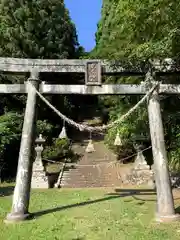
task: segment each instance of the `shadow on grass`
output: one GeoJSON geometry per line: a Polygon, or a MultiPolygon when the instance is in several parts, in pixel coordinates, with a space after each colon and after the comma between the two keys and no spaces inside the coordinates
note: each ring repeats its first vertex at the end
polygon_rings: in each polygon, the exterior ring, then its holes
{"type": "Polygon", "coordinates": [[[48,214],[64,210],[69,209],[76,207],[79,207],[88,205],[100,202],[107,201],[113,199],[119,198],[121,196],[117,195],[119,196],[111,196],[99,199],[92,200],[79,203],[72,204],[58,207],[50,209],[47,209],[42,211],[36,212],[32,214],[32,217],[35,218],[48,214]]]}
{"type": "Polygon", "coordinates": [[[74,238],[71,240],[85,240],[85,238],[81,238],[77,237],[79,238],[74,238]]]}
{"type": "MultiPolygon", "coordinates": [[[[111,200],[122,197],[126,197],[130,196],[134,197],[134,195],[153,195],[157,194],[153,191],[155,190],[145,189],[141,190],[125,189],[117,189],[116,188],[115,193],[108,193],[109,196],[103,198],[87,201],[79,203],[62,206],[50,209],[48,209],[41,211],[33,213],[32,216],[34,218],[40,217],[44,215],[60,211],[76,207],[79,207],[88,205],[92,204],[106,201],[111,200]]],[[[139,200],[143,200],[141,199],[136,199],[139,200]]]]}
{"type": "MultiPolygon", "coordinates": [[[[137,205],[142,205],[147,201],[151,201],[155,202],[156,200],[156,198],[147,198],[137,197],[140,196],[145,196],[145,195],[150,197],[151,196],[156,196],[156,191],[152,189],[115,189],[115,193],[111,193],[107,195],[112,195],[116,196],[119,195],[120,197],[125,196],[130,196],[134,198],[136,200],[140,201],[142,202],[137,202],[137,205]]],[[[175,211],[178,214],[180,214],[180,206],[176,208],[175,211]]],[[[179,200],[180,198],[174,198],[174,200],[179,200]]]]}
{"type": "Polygon", "coordinates": [[[147,201],[156,201],[156,199],[152,198],[154,199],[150,198],[150,197],[151,196],[156,196],[156,194],[155,190],[151,189],[115,189],[115,192],[113,193],[108,193],[108,195],[118,196],[119,195],[121,197],[126,197],[130,196],[134,198],[135,200],[144,201],[144,202],[147,201]],[[136,196],[149,196],[149,197],[149,198],[139,197],[136,196]]]}
{"type": "Polygon", "coordinates": [[[3,197],[12,195],[14,190],[14,186],[0,186],[0,197],[3,197]]]}

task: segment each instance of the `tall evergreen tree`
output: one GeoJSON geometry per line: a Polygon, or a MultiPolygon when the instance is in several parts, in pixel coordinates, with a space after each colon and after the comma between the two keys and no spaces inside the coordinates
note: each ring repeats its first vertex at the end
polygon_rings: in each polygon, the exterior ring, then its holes
{"type": "Polygon", "coordinates": [[[179,1],[175,0],[148,0],[144,1],[138,0],[130,1],[132,0],[103,0],[102,16],[98,26],[98,30],[96,34],[96,38],[97,44],[96,48],[98,52],[106,57],[118,59],[124,57],[134,57],[138,59],[142,58],[144,59],[152,57],[179,57],[179,38],[180,18],[178,12],[179,1]],[[105,45],[107,49],[103,49],[105,45]]]}
{"type": "MultiPolygon", "coordinates": [[[[0,3],[0,57],[38,58],[39,59],[64,59],[77,58],[79,53],[79,46],[75,26],[70,17],[63,0],[1,0],[0,3]]],[[[2,133],[0,136],[0,158],[3,158],[4,154],[16,142],[16,146],[20,138],[20,131],[21,127],[23,115],[22,114],[18,115],[8,112],[11,111],[22,113],[26,97],[17,95],[19,96],[1,96],[0,101],[1,108],[0,125],[0,132],[2,133]],[[17,131],[13,131],[16,127],[17,131]]],[[[9,82],[7,83],[23,82],[27,80],[27,76],[19,76],[0,74],[0,83],[9,82]]],[[[42,104],[39,113],[39,119],[54,118],[54,116],[49,113],[49,109],[41,103],[42,104]]],[[[69,99],[62,96],[58,96],[58,102],[56,98],[55,101],[59,103],[58,107],[64,108],[69,110],[69,99]]],[[[48,125],[45,120],[41,125],[41,131],[45,130],[50,131],[53,127],[48,125]]],[[[41,76],[44,80],[53,80],[54,76],[53,73],[50,77],[49,75],[41,76]]]]}
{"type": "Polygon", "coordinates": [[[1,36],[0,43],[0,55],[4,57],[8,57],[41,58],[46,58],[50,59],[54,58],[58,59],[75,58],[78,44],[75,27],[70,18],[68,10],[65,7],[63,0],[2,0],[0,3],[0,32],[1,36]]]}
{"type": "MultiPolygon", "coordinates": [[[[98,28],[96,35],[96,46],[92,54],[93,57],[97,57],[116,60],[121,59],[132,60],[146,60],[150,58],[164,58],[171,57],[179,60],[180,52],[180,20],[179,9],[180,3],[176,0],[132,0],[104,0],[103,3],[101,20],[99,21],[98,28]]],[[[177,139],[179,130],[179,108],[179,99],[174,96],[162,101],[163,115],[165,127],[166,138],[168,145],[173,151],[174,156],[176,156],[175,149],[179,149],[178,146],[179,139],[177,139]]],[[[133,115],[131,119],[122,124],[119,128],[123,137],[128,140],[124,142],[130,142],[133,136],[143,132],[148,134],[148,123],[147,112],[141,108],[137,113],[133,115]]],[[[127,111],[140,97],[110,97],[103,99],[103,102],[109,110],[109,115],[112,120],[127,111]]],[[[112,82],[140,83],[143,79],[142,78],[136,79],[138,78],[108,78],[107,81],[112,82]]],[[[179,77],[162,78],[160,79],[166,82],[179,82],[179,77]]],[[[111,129],[108,140],[113,140],[116,129],[111,129]]],[[[179,154],[177,158],[179,159],[179,154]]]]}

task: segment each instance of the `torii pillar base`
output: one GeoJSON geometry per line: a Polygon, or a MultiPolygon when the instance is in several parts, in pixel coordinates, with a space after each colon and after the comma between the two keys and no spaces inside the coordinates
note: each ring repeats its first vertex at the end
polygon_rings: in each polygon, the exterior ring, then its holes
{"type": "Polygon", "coordinates": [[[171,222],[180,221],[180,215],[179,214],[175,214],[166,216],[161,216],[157,214],[155,220],[157,221],[155,222],[164,223],[170,223],[171,222]]]}
{"type": "Polygon", "coordinates": [[[8,224],[13,223],[20,222],[31,219],[32,218],[32,214],[30,213],[25,213],[27,214],[21,213],[23,214],[17,213],[18,214],[14,213],[10,214],[12,213],[8,214],[4,220],[5,223],[10,223],[8,224]]]}

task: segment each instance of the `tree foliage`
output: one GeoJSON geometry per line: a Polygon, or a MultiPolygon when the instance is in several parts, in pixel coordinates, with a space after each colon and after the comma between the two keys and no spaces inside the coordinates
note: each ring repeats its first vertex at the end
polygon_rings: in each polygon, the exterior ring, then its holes
{"type": "Polygon", "coordinates": [[[3,0],[0,4],[0,29],[1,33],[0,48],[0,55],[6,57],[14,56],[12,57],[35,58],[46,58],[50,59],[55,58],[69,58],[76,55],[76,49],[78,45],[75,26],[71,21],[68,10],[65,8],[64,1],[60,0],[34,0],[30,1],[14,0],[3,0]]]}
{"type": "MultiPolygon", "coordinates": [[[[92,53],[92,57],[118,60],[119,59],[133,60],[135,61],[146,60],[150,58],[167,58],[171,57],[178,60],[180,53],[180,28],[179,1],[175,0],[147,0],[143,1],[139,0],[104,0],[103,2],[101,18],[98,24],[98,29],[96,35],[96,46],[92,53]]],[[[169,96],[168,98],[161,100],[165,131],[166,142],[169,150],[169,154],[173,154],[174,159],[178,160],[179,154],[176,150],[178,139],[177,139],[179,128],[178,130],[179,119],[177,111],[179,112],[179,98],[169,96]]],[[[128,141],[133,143],[134,139],[142,138],[140,135],[145,135],[149,139],[148,114],[145,105],[134,113],[130,118],[120,125],[117,126],[125,143],[128,141]]],[[[138,96],[119,97],[106,97],[100,100],[109,111],[110,121],[117,118],[123,114],[139,100],[138,96]]],[[[133,77],[127,78],[122,77],[120,78],[107,78],[105,82],[124,83],[138,83],[145,79],[133,77]]],[[[166,78],[162,77],[160,80],[167,83],[168,82],[175,83],[179,82],[179,76],[166,78]]],[[[111,145],[117,129],[111,129],[108,134],[107,139],[111,145]]]]}
{"type": "Polygon", "coordinates": [[[143,1],[137,0],[133,1],[129,0],[112,0],[114,1],[104,0],[102,11],[102,17],[98,25],[98,30],[96,36],[97,45],[96,49],[99,55],[106,57],[118,59],[121,58],[126,58],[145,59],[159,57],[179,57],[179,46],[180,28],[179,30],[180,19],[178,11],[179,1],[175,0],[149,0],[143,1]]]}
{"type": "MultiPolygon", "coordinates": [[[[79,46],[75,26],[70,17],[63,0],[2,0],[0,3],[0,57],[7,57],[31,58],[46,59],[64,59],[77,58],[83,49],[79,46]]],[[[20,140],[23,117],[22,113],[25,107],[26,96],[12,95],[14,96],[0,96],[0,103],[1,108],[0,117],[0,128],[1,133],[0,138],[0,144],[1,158],[5,159],[5,153],[7,149],[13,148],[14,141],[18,145],[20,140]],[[12,111],[17,113],[11,113],[12,111]]],[[[55,118],[55,114],[49,114],[50,109],[41,103],[41,107],[38,110],[38,132],[43,133],[50,138],[56,131],[55,127],[57,123],[60,125],[61,121],[55,118]],[[47,118],[47,122],[43,120],[47,118]],[[49,123],[53,121],[53,124],[49,123]]],[[[56,96],[48,98],[59,108],[65,112],[71,113],[71,98],[60,96],[56,96]]],[[[22,83],[27,80],[28,75],[12,75],[0,74],[0,83],[22,83]]],[[[48,74],[40,76],[43,81],[55,81],[61,79],[62,82],[65,77],[61,78],[56,74],[48,74]]],[[[70,78],[65,80],[68,82],[72,81],[71,75],[70,78]]],[[[17,153],[16,160],[18,156],[18,151],[17,153]]]]}

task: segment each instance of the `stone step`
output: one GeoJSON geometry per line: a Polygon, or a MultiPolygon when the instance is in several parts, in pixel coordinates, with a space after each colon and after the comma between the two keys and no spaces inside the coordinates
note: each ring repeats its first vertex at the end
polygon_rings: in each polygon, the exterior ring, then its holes
{"type": "Polygon", "coordinates": [[[82,173],[83,176],[83,173],[89,174],[94,173],[92,174],[97,173],[98,174],[102,172],[108,172],[106,171],[108,170],[104,171],[106,170],[101,168],[100,169],[96,168],[92,169],[93,168],[87,168],[89,167],[81,169],[80,169],[77,171],[65,171],[64,170],[63,175],[69,175],[67,174],[71,175],[72,174],[77,175],[75,174],[79,175],[77,174],[82,173]]]}
{"type": "Polygon", "coordinates": [[[122,185],[121,183],[117,183],[105,182],[107,183],[103,182],[99,183],[83,182],[78,182],[76,183],[61,183],[60,186],[63,187],[83,186],[85,187],[92,186],[97,186],[95,187],[104,186],[118,186],[122,185]]]}
{"type": "Polygon", "coordinates": [[[84,183],[91,183],[89,184],[96,183],[102,183],[106,184],[111,183],[121,183],[120,179],[119,182],[117,179],[116,181],[114,180],[113,182],[106,179],[100,179],[102,180],[97,179],[97,181],[89,180],[90,179],[86,180],[88,179],[75,180],[67,179],[69,180],[63,179],[61,182],[61,183],[66,184],[73,184],[77,183],[75,184],[84,183]]]}
{"type": "MultiPolygon", "coordinates": [[[[111,179],[112,178],[104,177],[105,176],[95,177],[93,176],[92,178],[88,177],[84,177],[74,178],[75,177],[62,178],[62,181],[70,181],[70,180],[78,182],[79,181],[96,181],[94,180],[99,181],[110,181],[111,179]]],[[[113,179],[115,180],[113,181],[119,181],[122,180],[117,178],[119,177],[117,177],[113,179]]]]}
{"type": "Polygon", "coordinates": [[[106,179],[109,180],[113,178],[113,179],[117,179],[119,180],[121,179],[121,175],[119,178],[119,176],[105,175],[101,174],[103,175],[98,176],[100,175],[95,175],[87,176],[89,175],[83,176],[75,176],[71,175],[71,176],[62,177],[62,179],[72,179],[78,181],[80,179],[85,179],[92,180],[97,179],[99,180],[104,179],[102,180],[106,179]]]}
{"type": "Polygon", "coordinates": [[[88,178],[95,176],[97,178],[103,177],[103,178],[107,177],[109,178],[118,176],[116,173],[116,175],[109,173],[98,173],[100,174],[93,172],[95,173],[88,173],[86,174],[82,173],[68,174],[64,174],[62,177],[62,178],[73,177],[77,178],[82,177],[82,178],[85,177],[90,177],[88,178]]]}
{"type": "Polygon", "coordinates": [[[34,182],[32,182],[31,185],[32,190],[33,189],[40,188],[45,189],[43,188],[47,189],[48,187],[48,182],[38,181],[34,182]]]}
{"type": "MultiPolygon", "coordinates": [[[[96,151],[92,153],[86,153],[85,150],[88,144],[88,139],[87,141],[83,143],[83,146],[79,146],[81,145],[75,143],[72,148],[74,151],[82,156],[78,164],[73,164],[69,163],[65,166],[69,167],[69,169],[64,171],[61,181],[61,186],[64,187],[74,188],[79,187],[102,187],[120,185],[121,181],[115,173],[116,170],[112,167],[108,169],[107,166],[110,162],[115,161],[116,158],[114,154],[110,151],[107,148],[102,142],[93,142],[96,151]]],[[[117,169],[117,167],[114,168],[117,169]]]]}
{"type": "Polygon", "coordinates": [[[111,183],[107,184],[96,184],[98,183],[94,184],[86,184],[88,183],[81,184],[75,183],[77,184],[72,185],[74,184],[61,184],[61,188],[91,188],[106,187],[119,187],[123,185],[117,184],[109,184],[111,183]]]}
{"type": "MultiPolygon", "coordinates": [[[[107,179],[108,179],[108,180],[112,178],[111,176],[107,175],[100,176],[96,175],[88,176],[89,175],[85,176],[80,176],[82,175],[76,176],[71,176],[73,175],[69,176],[71,175],[62,177],[62,180],[65,180],[72,179],[77,181],[83,179],[93,180],[96,179],[100,180],[103,179],[101,180],[107,179]]],[[[112,177],[118,179],[118,176],[117,176],[112,177]]]]}
{"type": "Polygon", "coordinates": [[[81,184],[85,185],[83,184],[90,185],[95,185],[99,184],[103,185],[101,184],[105,185],[109,184],[111,185],[116,184],[120,185],[122,183],[119,181],[120,182],[116,181],[118,182],[113,181],[115,182],[103,181],[79,181],[75,182],[71,181],[64,181],[60,183],[63,185],[74,185],[81,184]]]}
{"type": "Polygon", "coordinates": [[[95,167],[99,166],[101,167],[105,167],[113,161],[106,161],[108,162],[101,161],[97,161],[91,162],[93,161],[89,162],[91,161],[83,162],[82,161],[77,164],[66,164],[66,167],[69,167],[69,170],[74,169],[85,167],[95,167]]]}
{"type": "MultiPolygon", "coordinates": [[[[68,178],[62,179],[61,183],[62,182],[68,183],[72,183],[70,184],[77,182],[75,183],[84,182],[102,182],[106,183],[111,182],[111,179],[103,177],[98,178],[94,178],[94,177],[92,178],[75,178],[77,179],[73,178],[68,178]]],[[[113,179],[113,182],[122,182],[121,179],[115,178],[117,179],[113,179]]]]}

